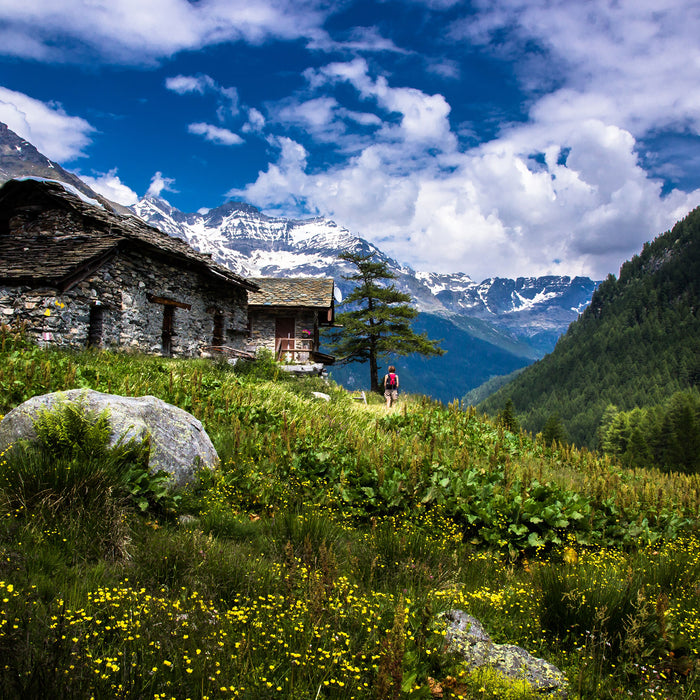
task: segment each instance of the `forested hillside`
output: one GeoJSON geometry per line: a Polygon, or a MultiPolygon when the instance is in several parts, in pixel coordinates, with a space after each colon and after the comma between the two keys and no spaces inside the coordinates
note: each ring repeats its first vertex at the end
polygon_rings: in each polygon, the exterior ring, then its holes
{"type": "MultiPolygon", "coordinates": [[[[487,413],[496,414],[511,398],[519,420],[527,430],[538,432],[560,421],[570,441],[582,446],[597,447],[599,427],[606,411],[608,421],[619,411],[672,405],[671,396],[700,384],[700,209],[696,209],[666,233],[646,244],[641,252],[621,267],[618,280],[612,274],[598,287],[588,308],[560,340],[552,353],[528,368],[513,381],[478,406],[487,413]]],[[[700,416],[688,416],[689,425],[697,425],[700,416]]]]}

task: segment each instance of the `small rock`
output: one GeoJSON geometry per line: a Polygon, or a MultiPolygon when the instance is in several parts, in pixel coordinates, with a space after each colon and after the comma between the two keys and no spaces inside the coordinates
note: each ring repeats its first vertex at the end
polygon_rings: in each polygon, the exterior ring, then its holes
{"type": "Polygon", "coordinates": [[[537,693],[544,697],[564,699],[568,697],[566,676],[551,663],[533,656],[523,648],[514,645],[502,644],[494,644],[477,619],[460,610],[451,610],[443,614],[448,623],[445,636],[449,650],[462,657],[469,668],[473,669],[488,666],[507,678],[527,681],[537,693]]]}

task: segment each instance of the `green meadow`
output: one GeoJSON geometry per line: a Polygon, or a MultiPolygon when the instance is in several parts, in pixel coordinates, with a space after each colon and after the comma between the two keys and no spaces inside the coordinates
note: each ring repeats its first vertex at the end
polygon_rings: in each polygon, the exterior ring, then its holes
{"type": "Polygon", "coordinates": [[[189,411],[203,422],[221,457],[221,466],[181,492],[166,490],[162,477],[146,472],[144,451],[135,445],[107,448],[103,417],[87,415],[75,407],[43,416],[37,445],[13,445],[0,456],[0,696],[4,698],[285,698],[294,699],[537,698],[527,684],[508,682],[489,669],[470,672],[445,646],[442,612],[457,607],[479,618],[495,642],[516,644],[558,666],[567,675],[569,698],[692,698],[700,696],[700,546],[697,529],[700,477],[623,467],[608,458],[511,431],[466,406],[438,404],[419,396],[402,396],[398,407],[387,412],[380,397],[370,397],[368,406],[331,382],[290,379],[268,358],[238,367],[202,360],[181,360],[102,352],[67,353],[27,346],[20,333],[0,333],[0,415],[40,393],[81,387],[132,396],[153,395],[189,411]],[[314,390],[330,394],[330,402],[315,398],[314,390]]]}

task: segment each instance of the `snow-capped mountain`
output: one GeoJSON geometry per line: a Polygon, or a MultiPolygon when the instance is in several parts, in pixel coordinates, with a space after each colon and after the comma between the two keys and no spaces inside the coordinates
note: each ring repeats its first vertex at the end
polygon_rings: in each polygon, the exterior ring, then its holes
{"type": "Polygon", "coordinates": [[[417,272],[382,253],[378,248],[330,220],[321,218],[298,220],[269,217],[250,205],[238,202],[229,202],[205,213],[185,214],[174,208],[164,199],[146,196],[132,208],[135,213],[149,223],[174,236],[182,238],[202,252],[210,253],[215,260],[246,276],[332,276],[336,282],[339,300],[349,292],[351,285],[342,278],[351,271],[349,265],[337,259],[338,254],[345,250],[372,252],[387,263],[390,270],[397,276],[396,287],[411,295],[419,311],[449,316],[456,314],[484,320],[520,338],[546,335],[552,348],[556,339],[588,304],[596,284],[588,278],[552,276],[516,279],[490,278],[477,283],[464,273],[446,274],[417,272]]]}
{"type": "Polygon", "coordinates": [[[581,301],[582,293],[584,300],[591,292],[589,278],[577,277],[573,279],[567,276],[520,277],[515,280],[500,278],[489,278],[477,284],[467,275],[461,273],[447,274],[423,273],[419,272],[415,276],[424,283],[446,308],[458,312],[481,315],[485,313],[498,315],[516,313],[554,304],[565,310],[570,303],[569,310],[578,314],[588,305],[586,301],[581,301]]]}
{"type": "Polygon", "coordinates": [[[291,220],[266,216],[254,207],[240,202],[230,202],[202,214],[183,214],[163,199],[147,196],[131,208],[142,219],[168,233],[183,239],[202,252],[210,253],[215,260],[246,276],[329,275],[338,264],[337,255],[339,251],[364,245],[362,241],[334,223],[325,219],[291,220]]]}

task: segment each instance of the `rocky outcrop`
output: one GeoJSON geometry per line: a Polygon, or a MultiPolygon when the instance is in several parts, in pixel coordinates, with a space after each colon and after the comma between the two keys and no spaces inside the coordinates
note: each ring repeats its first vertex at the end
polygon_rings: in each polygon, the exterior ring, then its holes
{"type": "Polygon", "coordinates": [[[565,699],[568,695],[566,678],[562,672],[549,662],[535,657],[521,647],[507,644],[495,644],[477,619],[460,610],[449,610],[444,616],[447,623],[446,639],[449,650],[461,657],[470,669],[489,666],[507,678],[527,681],[537,693],[544,697],[565,699]]]}
{"type": "Polygon", "coordinates": [[[153,471],[164,470],[170,474],[172,486],[180,487],[192,482],[197,471],[202,468],[213,468],[220,462],[216,451],[200,421],[190,414],[153,396],[127,397],[77,389],[34,397],[9,412],[0,423],[0,451],[8,445],[21,439],[31,440],[35,438],[34,421],[41,409],[51,409],[58,401],[80,402],[90,413],[99,414],[107,409],[112,430],[111,445],[116,444],[120,440],[150,440],[149,470],[153,471]]]}

